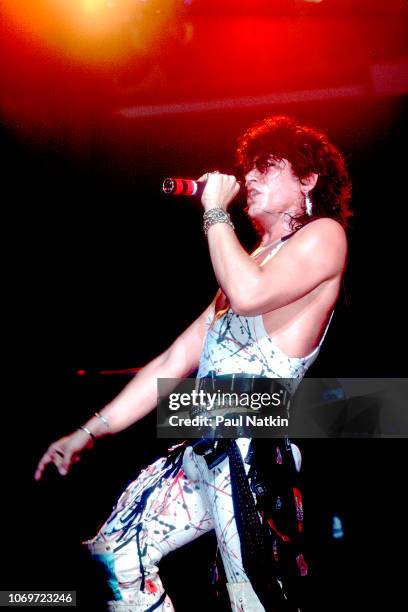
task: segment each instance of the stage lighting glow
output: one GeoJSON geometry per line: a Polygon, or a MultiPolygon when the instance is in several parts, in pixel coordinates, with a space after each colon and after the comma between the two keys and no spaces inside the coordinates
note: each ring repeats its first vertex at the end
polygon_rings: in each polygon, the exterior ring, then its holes
{"type": "Polygon", "coordinates": [[[134,54],[135,48],[132,33],[136,24],[140,39],[137,46],[140,50],[142,44],[148,50],[153,40],[165,27],[165,22],[173,16],[176,6],[174,0],[165,0],[161,2],[145,0],[34,0],[29,3],[19,3],[14,0],[4,0],[4,8],[13,30],[47,45],[58,52],[80,61],[103,62],[122,58],[134,54]]]}
{"type": "Polygon", "coordinates": [[[115,32],[122,25],[128,21],[141,10],[140,4],[132,0],[79,0],[68,2],[65,0],[54,0],[53,4],[58,5],[61,15],[78,33],[82,32],[90,34],[95,33],[106,34],[115,32]]]}
{"type": "Polygon", "coordinates": [[[107,9],[111,8],[113,9],[117,7],[117,3],[110,2],[110,3],[105,0],[83,0],[82,4],[82,8],[84,12],[90,14],[94,14],[103,10],[107,8],[107,9]]]}

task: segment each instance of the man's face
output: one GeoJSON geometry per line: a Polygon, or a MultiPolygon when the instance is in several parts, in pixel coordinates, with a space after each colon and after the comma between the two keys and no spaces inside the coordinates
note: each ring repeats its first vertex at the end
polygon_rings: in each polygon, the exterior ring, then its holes
{"type": "Polygon", "coordinates": [[[259,169],[256,165],[245,175],[245,183],[247,191],[247,212],[250,217],[255,218],[262,216],[273,215],[291,210],[302,204],[304,195],[301,190],[301,182],[294,174],[290,162],[285,159],[276,161],[272,159],[267,162],[267,167],[259,169]]]}

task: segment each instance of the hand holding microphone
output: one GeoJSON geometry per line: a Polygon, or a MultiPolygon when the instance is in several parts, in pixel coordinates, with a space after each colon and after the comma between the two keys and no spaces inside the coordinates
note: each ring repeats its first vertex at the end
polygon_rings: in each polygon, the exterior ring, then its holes
{"type": "Polygon", "coordinates": [[[198,198],[202,198],[202,204],[206,210],[215,207],[225,209],[243,187],[241,183],[237,181],[235,177],[231,175],[222,174],[217,171],[204,174],[198,180],[179,178],[165,178],[162,188],[164,193],[171,195],[194,196],[198,198]]]}

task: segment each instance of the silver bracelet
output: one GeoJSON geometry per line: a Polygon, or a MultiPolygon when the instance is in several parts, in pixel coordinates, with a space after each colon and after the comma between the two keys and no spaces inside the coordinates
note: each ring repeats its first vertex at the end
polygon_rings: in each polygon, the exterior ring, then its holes
{"type": "Polygon", "coordinates": [[[217,223],[227,223],[234,231],[234,225],[231,220],[230,215],[226,211],[221,208],[217,207],[218,208],[213,208],[205,212],[203,216],[203,220],[204,222],[203,227],[205,235],[207,236],[209,228],[213,225],[217,223]]]}
{"type": "Polygon", "coordinates": [[[81,426],[77,429],[79,429],[83,431],[89,435],[92,440],[92,442],[95,442],[96,440],[96,438],[92,432],[85,426],[81,426]]]}
{"type": "Polygon", "coordinates": [[[95,412],[94,415],[95,416],[101,420],[108,429],[109,429],[109,423],[107,419],[101,414],[99,412],[95,412]]]}

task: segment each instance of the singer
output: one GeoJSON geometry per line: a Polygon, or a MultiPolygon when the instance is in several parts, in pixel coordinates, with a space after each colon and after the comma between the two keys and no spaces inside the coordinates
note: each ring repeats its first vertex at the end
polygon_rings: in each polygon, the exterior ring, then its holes
{"type": "MultiPolygon", "coordinates": [[[[240,189],[236,177],[211,171],[197,179],[205,185],[202,193],[203,219],[212,265],[220,288],[211,304],[166,351],[150,362],[110,403],[92,416],[81,428],[52,443],[38,464],[35,478],[40,480],[47,465],[52,464],[65,476],[85,448],[92,446],[97,438],[124,430],[155,408],[157,393],[156,378],[181,378],[198,369],[198,386],[204,390],[219,382],[231,386],[237,375],[251,386],[257,378],[272,386],[273,379],[288,379],[294,389],[318,355],[337,300],[346,263],[347,243],[345,230],[349,217],[350,181],[342,155],[323,133],[283,116],[272,116],[249,128],[239,140],[237,156],[244,175],[247,194],[247,213],[260,235],[259,247],[249,255],[238,240],[227,208],[240,189]]],[[[214,528],[224,566],[232,610],[279,612],[300,610],[294,577],[307,575],[307,561],[302,554],[303,506],[298,480],[301,463],[300,449],[287,439],[252,440],[245,436],[230,440],[184,442],[169,450],[168,455],[149,465],[123,493],[106,523],[94,538],[86,543],[92,554],[105,565],[112,594],[108,606],[109,610],[171,612],[174,608],[160,580],[157,567],[162,556],[214,528]]]]}

